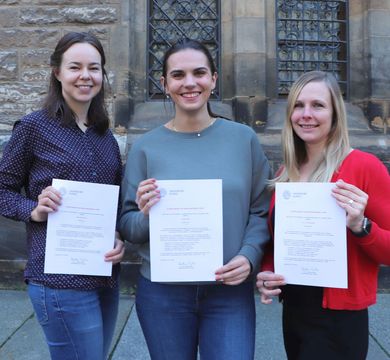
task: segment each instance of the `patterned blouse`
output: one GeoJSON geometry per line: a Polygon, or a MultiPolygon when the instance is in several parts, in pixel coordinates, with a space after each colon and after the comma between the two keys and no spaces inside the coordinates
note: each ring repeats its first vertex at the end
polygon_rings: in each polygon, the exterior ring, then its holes
{"type": "Polygon", "coordinates": [[[40,110],[26,116],[16,123],[11,138],[5,149],[0,164],[0,215],[26,223],[28,254],[28,260],[24,275],[26,282],[30,280],[54,288],[68,288],[90,290],[102,287],[113,287],[117,286],[118,265],[113,266],[113,273],[112,277],[56,274],[44,274],[44,264],[47,222],[35,222],[30,219],[31,212],[38,204],[38,196],[44,188],[50,185],[53,178],[96,183],[120,185],[122,172],[121,158],[117,142],[109,130],[103,135],[99,135],[92,126],[84,132],[80,130],[76,124],[69,126],[63,126],[58,119],[49,118],[46,111],[40,110]]]}

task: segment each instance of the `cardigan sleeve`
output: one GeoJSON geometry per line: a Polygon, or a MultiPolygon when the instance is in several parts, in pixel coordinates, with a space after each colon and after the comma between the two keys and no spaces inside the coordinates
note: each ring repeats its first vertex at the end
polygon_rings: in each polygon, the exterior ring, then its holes
{"type": "Polygon", "coordinates": [[[274,272],[274,226],[273,215],[275,208],[275,192],[273,192],[271,197],[269,210],[268,221],[268,227],[271,238],[271,240],[267,245],[265,249],[264,256],[261,263],[260,270],[261,271],[270,271],[274,272]]]}
{"type": "Polygon", "coordinates": [[[357,170],[357,176],[359,183],[359,187],[369,195],[368,202],[365,211],[365,216],[369,218],[372,222],[372,226],[370,234],[362,238],[357,238],[349,231],[351,238],[358,243],[363,251],[374,261],[379,264],[383,264],[390,265],[390,178],[387,168],[373,155],[367,154],[368,156],[363,161],[363,166],[359,166],[359,170],[357,170]]]}

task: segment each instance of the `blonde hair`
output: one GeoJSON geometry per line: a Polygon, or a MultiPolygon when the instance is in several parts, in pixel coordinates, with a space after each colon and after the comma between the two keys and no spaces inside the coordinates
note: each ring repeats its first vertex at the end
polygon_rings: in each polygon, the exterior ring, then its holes
{"type": "Polygon", "coordinates": [[[291,122],[291,116],[293,112],[296,101],[303,88],[310,82],[323,82],[329,89],[331,96],[333,111],[332,125],[327,140],[321,161],[310,176],[308,181],[313,182],[329,182],[333,174],[339,167],[341,163],[350,151],[345,104],[338,83],[332,74],[319,71],[312,71],[303,74],[297,79],[291,88],[287,101],[286,118],[282,132],[283,166],[277,177],[270,181],[270,187],[273,188],[276,182],[299,181],[299,168],[307,159],[307,154],[304,141],[297,136],[294,131],[291,122]]]}

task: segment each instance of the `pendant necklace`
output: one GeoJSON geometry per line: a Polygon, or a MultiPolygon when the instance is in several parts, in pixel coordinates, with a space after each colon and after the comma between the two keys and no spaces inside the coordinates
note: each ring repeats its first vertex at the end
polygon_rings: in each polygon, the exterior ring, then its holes
{"type": "MultiPolygon", "coordinates": [[[[217,118],[214,118],[210,117],[210,121],[209,122],[206,126],[202,128],[197,131],[196,132],[198,137],[202,136],[201,135],[200,133],[207,128],[211,126],[212,126],[216,119],[217,118]]],[[[171,129],[176,132],[180,132],[176,129],[174,122],[174,119],[172,119],[171,122],[171,129]]]]}

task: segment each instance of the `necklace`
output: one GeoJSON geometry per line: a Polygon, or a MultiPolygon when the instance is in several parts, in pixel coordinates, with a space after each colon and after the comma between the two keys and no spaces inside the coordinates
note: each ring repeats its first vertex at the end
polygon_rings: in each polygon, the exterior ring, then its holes
{"type": "MultiPolygon", "coordinates": [[[[200,133],[207,128],[213,125],[216,120],[216,118],[214,118],[210,117],[208,124],[205,127],[201,128],[197,131],[196,132],[198,137],[202,136],[201,135],[200,133]]],[[[171,122],[171,129],[176,132],[179,132],[175,126],[174,121],[174,119],[172,119],[171,122]]]]}

